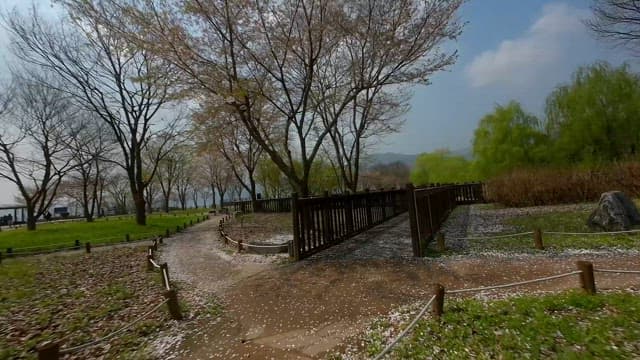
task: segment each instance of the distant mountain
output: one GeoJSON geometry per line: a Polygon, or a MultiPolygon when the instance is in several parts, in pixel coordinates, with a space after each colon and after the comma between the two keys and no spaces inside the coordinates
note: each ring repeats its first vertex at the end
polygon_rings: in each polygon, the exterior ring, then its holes
{"type": "MultiPolygon", "coordinates": [[[[377,153],[371,154],[364,158],[362,163],[364,168],[370,167],[376,164],[386,164],[396,162],[400,162],[406,164],[411,167],[413,167],[417,158],[420,154],[404,154],[388,152],[386,153],[377,153]]],[[[460,149],[452,150],[451,153],[455,155],[462,156],[470,161],[472,158],[472,149],[469,147],[460,149]]]]}
{"type": "Polygon", "coordinates": [[[386,164],[396,162],[400,162],[406,164],[412,168],[415,163],[415,161],[418,155],[416,154],[408,154],[392,153],[383,153],[371,154],[362,160],[365,167],[369,167],[378,164],[386,164]]]}

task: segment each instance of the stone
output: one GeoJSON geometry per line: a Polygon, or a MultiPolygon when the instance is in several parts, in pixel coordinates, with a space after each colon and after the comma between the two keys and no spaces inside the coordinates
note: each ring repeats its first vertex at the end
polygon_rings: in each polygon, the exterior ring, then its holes
{"type": "Polygon", "coordinates": [[[622,231],[631,229],[633,225],[640,225],[640,213],[632,200],[627,195],[620,191],[610,191],[602,194],[599,201],[598,206],[591,214],[587,221],[587,225],[592,228],[599,229],[606,231],[622,231]]]}

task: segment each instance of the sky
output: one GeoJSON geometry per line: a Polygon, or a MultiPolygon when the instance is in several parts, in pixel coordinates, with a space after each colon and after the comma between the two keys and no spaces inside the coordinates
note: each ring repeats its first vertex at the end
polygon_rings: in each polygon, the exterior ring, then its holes
{"type": "MultiPolygon", "coordinates": [[[[573,72],[581,65],[586,65],[602,60],[617,64],[628,61],[634,69],[637,64],[622,50],[596,40],[581,21],[590,16],[590,0],[469,0],[460,11],[459,16],[467,25],[458,41],[446,44],[446,49],[456,49],[460,55],[456,64],[447,70],[434,75],[429,86],[415,87],[403,128],[396,134],[387,137],[379,143],[373,151],[413,154],[444,148],[455,150],[471,148],[473,133],[480,119],[498,104],[504,104],[512,100],[520,101],[528,111],[542,116],[546,96],[557,86],[569,81],[573,72]]],[[[0,0],[0,10],[4,13],[15,6],[24,10],[29,3],[25,0],[0,0]]],[[[10,186],[0,183],[0,204],[13,202],[13,192],[10,186]]],[[[6,52],[7,40],[6,30],[0,27],[0,56],[6,52]]],[[[50,0],[36,0],[42,12],[48,13],[56,12],[50,6],[50,0]]],[[[0,57],[0,79],[3,75],[4,66],[0,57]]]]}

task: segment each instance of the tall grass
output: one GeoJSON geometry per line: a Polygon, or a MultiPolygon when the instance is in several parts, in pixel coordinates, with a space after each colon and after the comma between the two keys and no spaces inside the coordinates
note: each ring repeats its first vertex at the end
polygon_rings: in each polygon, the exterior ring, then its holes
{"type": "Polygon", "coordinates": [[[487,195],[490,201],[498,202],[504,205],[517,207],[588,202],[597,201],[603,192],[615,190],[624,191],[628,196],[636,197],[640,196],[640,162],[625,162],[589,168],[557,168],[519,169],[492,179],[487,182],[487,195]]]}

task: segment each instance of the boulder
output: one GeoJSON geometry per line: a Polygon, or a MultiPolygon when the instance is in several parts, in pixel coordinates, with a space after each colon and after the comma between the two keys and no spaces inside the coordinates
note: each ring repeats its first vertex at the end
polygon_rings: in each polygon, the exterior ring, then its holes
{"type": "Polygon", "coordinates": [[[587,221],[587,225],[594,228],[606,231],[618,231],[629,230],[634,225],[640,225],[640,213],[632,200],[627,195],[620,191],[610,191],[602,194],[599,201],[598,206],[591,214],[587,221]]]}

